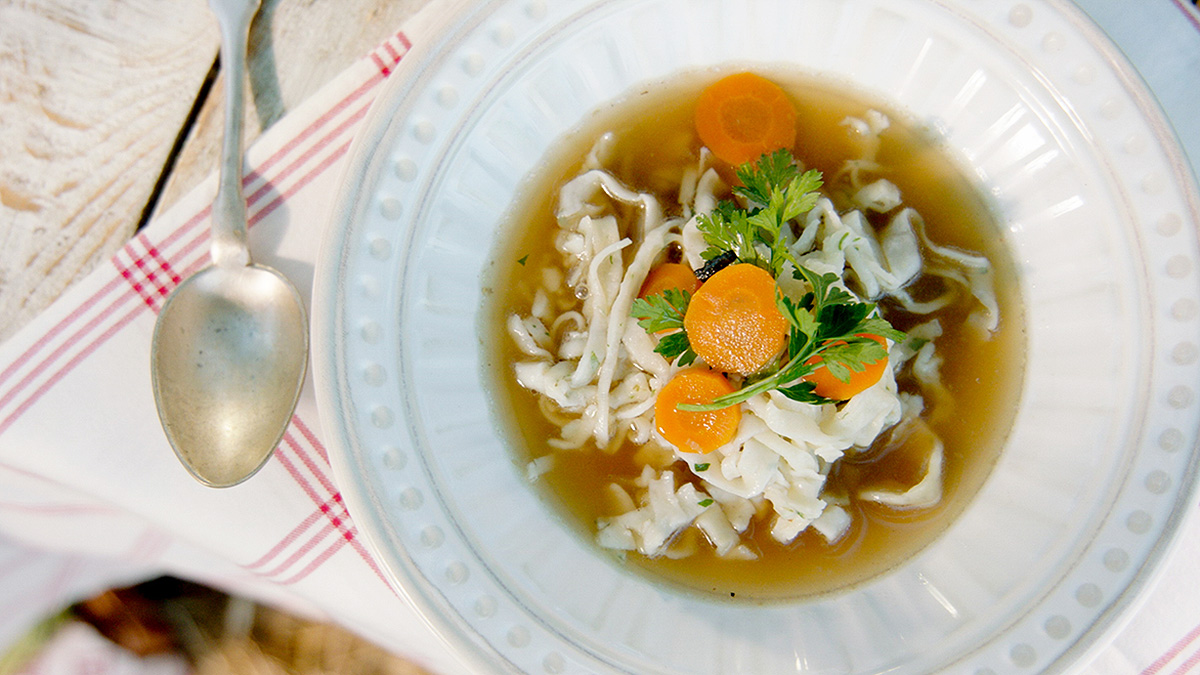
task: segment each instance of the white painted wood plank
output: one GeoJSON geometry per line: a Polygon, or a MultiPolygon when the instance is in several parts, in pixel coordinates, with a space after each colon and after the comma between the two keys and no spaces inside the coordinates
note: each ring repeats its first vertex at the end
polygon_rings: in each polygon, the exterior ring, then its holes
{"type": "Polygon", "coordinates": [[[4,339],[57,297],[66,287],[109,256],[130,237],[217,50],[217,30],[203,0],[20,0],[0,3],[0,339],[4,339]]]}
{"type": "MultiPolygon", "coordinates": [[[[0,0],[0,341],[13,333],[69,286],[114,252],[131,237],[218,50],[217,28],[204,0],[0,0]]],[[[428,0],[265,0],[251,34],[247,144],[349,64],[388,37],[428,0]]],[[[166,208],[215,170],[222,122],[223,82],[217,81],[155,206],[155,213],[166,208]]]]}

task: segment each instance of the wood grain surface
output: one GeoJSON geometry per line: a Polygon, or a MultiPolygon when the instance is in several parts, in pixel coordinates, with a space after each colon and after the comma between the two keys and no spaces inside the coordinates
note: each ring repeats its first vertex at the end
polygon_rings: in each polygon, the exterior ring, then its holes
{"type": "MultiPolygon", "coordinates": [[[[223,79],[206,88],[218,51],[218,32],[205,0],[0,0],[0,341],[5,339],[125,243],[147,215],[163,211],[216,168],[222,124],[223,79]]],[[[246,145],[361,55],[389,36],[428,0],[265,0],[251,31],[246,145]]]]}
{"type": "Polygon", "coordinates": [[[218,36],[202,0],[0,0],[0,340],[8,337],[100,261],[107,259],[133,232],[216,53],[218,36]]]}

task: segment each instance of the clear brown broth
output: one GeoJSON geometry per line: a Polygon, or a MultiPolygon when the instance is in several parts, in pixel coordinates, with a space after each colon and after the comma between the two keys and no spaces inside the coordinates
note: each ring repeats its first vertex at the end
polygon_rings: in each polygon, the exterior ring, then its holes
{"type": "MultiPolygon", "coordinates": [[[[1000,451],[1015,413],[1023,372],[1024,327],[1013,267],[999,224],[979,190],[931,134],[888,105],[828,81],[794,73],[763,72],[787,90],[798,108],[796,156],[808,167],[820,169],[828,179],[837,174],[845,160],[860,156],[862,149],[841,123],[848,116],[860,117],[870,108],[886,113],[892,121],[876,157],[885,170],[878,174],[899,186],[906,205],[918,209],[934,241],[985,254],[994,266],[1001,319],[999,330],[987,341],[963,323],[972,301],[958,303],[927,317],[912,317],[892,306],[880,305],[888,319],[901,330],[937,317],[946,333],[937,342],[950,402],[928,408],[924,418],[945,443],[944,499],[935,507],[903,512],[851,499],[852,529],[832,546],[810,530],[786,546],[770,538],[767,520],[748,533],[761,557],[752,561],[723,561],[702,545],[698,554],[679,560],[617,555],[631,568],[678,587],[716,596],[756,601],[790,599],[828,593],[879,575],[915,554],[942,533],[983,484],[1000,451]]],[[[669,210],[675,203],[682,169],[696,164],[699,148],[691,123],[696,98],[703,87],[724,73],[714,71],[680,78],[641,91],[596,113],[552,152],[526,184],[505,227],[506,242],[494,252],[486,366],[496,397],[496,409],[520,464],[551,451],[545,442],[559,432],[539,411],[536,397],[517,384],[511,367],[520,357],[501,326],[511,312],[527,312],[542,267],[560,264],[552,246],[553,208],[559,187],[575,174],[598,135],[614,130],[618,138],[611,171],[633,189],[655,193],[669,210]]],[[[585,539],[594,538],[596,518],[610,515],[601,490],[615,479],[631,479],[642,471],[631,447],[612,454],[593,449],[563,455],[538,483],[545,497],[585,539]]],[[[859,460],[843,461],[831,473],[826,490],[852,493],[856,487],[909,483],[921,468],[898,452],[876,457],[867,451],[859,460]]],[[[915,384],[901,381],[901,389],[915,390],[915,384]]]]}

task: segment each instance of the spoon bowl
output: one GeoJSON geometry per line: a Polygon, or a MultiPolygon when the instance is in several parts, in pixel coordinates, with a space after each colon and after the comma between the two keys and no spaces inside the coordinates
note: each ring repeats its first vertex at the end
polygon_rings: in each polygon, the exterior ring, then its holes
{"type": "Polygon", "coordinates": [[[199,482],[215,487],[228,487],[244,481],[263,466],[280,440],[293,413],[305,375],[308,334],[304,308],[297,290],[276,270],[260,265],[228,267],[211,266],[185,280],[169,298],[158,318],[151,356],[155,395],[163,426],[177,457],[199,482]]]}

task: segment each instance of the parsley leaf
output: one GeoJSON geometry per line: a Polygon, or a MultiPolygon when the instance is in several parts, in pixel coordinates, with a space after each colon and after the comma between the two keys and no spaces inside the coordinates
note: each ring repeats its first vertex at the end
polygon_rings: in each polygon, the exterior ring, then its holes
{"type": "Polygon", "coordinates": [[[818,315],[819,327],[816,334],[818,340],[834,339],[851,333],[875,309],[875,305],[870,303],[838,303],[822,307],[818,315]]]}
{"type": "Polygon", "coordinates": [[[638,320],[638,324],[650,333],[679,329],[683,329],[683,320],[692,295],[688,292],[678,289],[668,289],[661,293],[636,299],[632,306],[631,315],[638,320]]]}
{"type": "Polygon", "coordinates": [[[701,254],[704,259],[709,260],[717,257],[731,250],[738,260],[759,264],[761,256],[755,245],[758,240],[754,225],[745,211],[739,210],[733,202],[723,201],[710,213],[697,215],[697,227],[709,248],[701,254]]]}
{"type": "Polygon", "coordinates": [[[871,338],[852,338],[847,342],[831,345],[821,351],[822,365],[827,368],[831,375],[844,382],[849,381],[851,372],[860,372],[865,369],[865,364],[874,362],[887,357],[887,349],[871,338]]]}
{"type": "Polygon", "coordinates": [[[683,366],[691,365],[697,357],[696,353],[692,350],[686,333],[682,330],[663,336],[660,340],[654,351],[660,354],[669,360],[679,359],[678,365],[683,366]]]}
{"type": "Polygon", "coordinates": [[[672,331],[661,337],[654,351],[662,355],[669,360],[679,359],[678,365],[683,366],[691,365],[698,357],[691,347],[685,331],[683,322],[691,297],[689,292],[678,289],[666,289],[663,293],[651,295],[634,301],[630,314],[638,320],[638,324],[651,334],[672,331]]]}
{"type": "Polygon", "coordinates": [[[830,402],[829,400],[814,393],[816,383],[801,381],[794,385],[786,387],[779,387],[778,390],[790,399],[803,403],[816,404],[820,404],[830,402]]]}
{"type": "Polygon", "coordinates": [[[903,342],[908,338],[907,334],[892,327],[891,324],[881,317],[868,317],[861,322],[856,328],[856,332],[880,336],[894,342],[903,342]]]}

